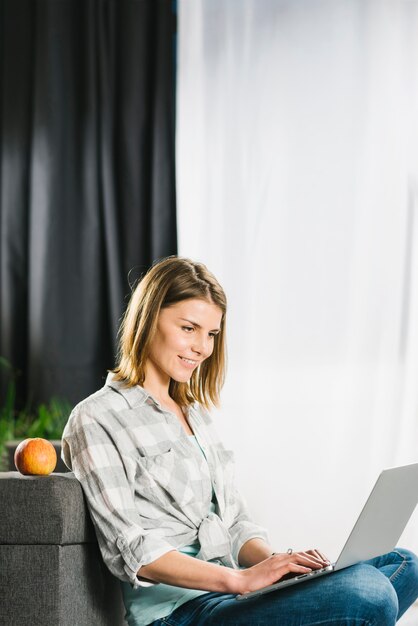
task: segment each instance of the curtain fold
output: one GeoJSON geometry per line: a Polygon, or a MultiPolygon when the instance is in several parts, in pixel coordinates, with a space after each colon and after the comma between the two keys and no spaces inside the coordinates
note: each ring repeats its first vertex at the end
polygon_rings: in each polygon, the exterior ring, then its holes
{"type": "Polygon", "coordinates": [[[0,304],[1,308],[0,351],[22,374],[18,377],[20,402],[48,400],[53,394],[75,402],[97,389],[114,363],[117,329],[133,283],[155,259],[177,252],[174,158],[174,93],[173,89],[175,17],[171,1],[41,0],[2,0],[1,100],[0,304]]]}

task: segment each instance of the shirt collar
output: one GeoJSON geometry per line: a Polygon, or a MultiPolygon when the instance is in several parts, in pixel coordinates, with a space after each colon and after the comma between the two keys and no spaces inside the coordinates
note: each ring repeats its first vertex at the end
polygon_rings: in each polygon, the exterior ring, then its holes
{"type": "MultiPolygon", "coordinates": [[[[137,385],[130,387],[126,386],[122,381],[114,380],[115,375],[113,372],[109,372],[106,379],[105,385],[110,387],[123,396],[130,407],[130,408],[134,408],[142,406],[147,403],[151,402],[161,409],[162,409],[160,402],[141,386],[137,384],[137,385]]],[[[190,416],[191,407],[196,407],[195,401],[191,406],[187,407],[187,414],[190,416]]]]}
{"type": "Polygon", "coordinates": [[[158,406],[161,406],[158,401],[149,394],[144,388],[139,385],[129,387],[122,381],[114,380],[115,376],[113,372],[109,372],[106,379],[105,385],[110,387],[123,396],[131,408],[143,406],[147,401],[149,399],[158,406]]]}

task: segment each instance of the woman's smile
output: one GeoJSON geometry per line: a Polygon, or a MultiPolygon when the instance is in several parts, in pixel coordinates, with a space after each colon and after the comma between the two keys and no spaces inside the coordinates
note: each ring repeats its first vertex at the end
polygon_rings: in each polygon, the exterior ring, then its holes
{"type": "Polygon", "coordinates": [[[183,365],[188,368],[191,369],[198,365],[198,362],[194,360],[188,359],[187,359],[184,357],[179,356],[179,357],[181,360],[183,365]]]}

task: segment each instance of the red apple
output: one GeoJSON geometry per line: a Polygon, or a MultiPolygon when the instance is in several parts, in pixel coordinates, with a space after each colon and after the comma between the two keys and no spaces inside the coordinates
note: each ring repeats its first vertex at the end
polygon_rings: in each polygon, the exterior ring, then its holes
{"type": "Polygon", "coordinates": [[[19,472],[25,475],[48,475],[55,470],[57,462],[57,455],[54,447],[49,441],[42,438],[28,438],[19,443],[14,454],[14,462],[16,467],[19,472]]]}

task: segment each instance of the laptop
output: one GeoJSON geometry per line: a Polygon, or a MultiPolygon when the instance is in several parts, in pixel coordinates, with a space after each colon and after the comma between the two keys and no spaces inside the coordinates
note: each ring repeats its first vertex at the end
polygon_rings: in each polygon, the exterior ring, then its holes
{"type": "Polygon", "coordinates": [[[236,596],[237,600],[241,601],[252,598],[320,577],[392,551],[396,545],[418,502],[418,463],[383,470],[377,480],[346,542],[336,562],[318,570],[298,575],[289,575],[275,583],[261,589],[236,596]]]}

